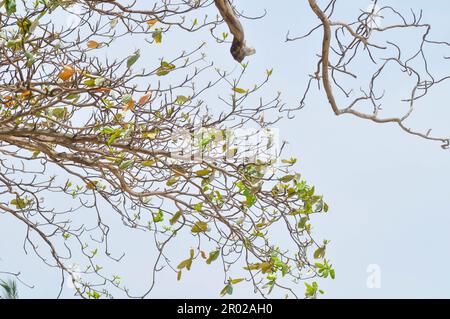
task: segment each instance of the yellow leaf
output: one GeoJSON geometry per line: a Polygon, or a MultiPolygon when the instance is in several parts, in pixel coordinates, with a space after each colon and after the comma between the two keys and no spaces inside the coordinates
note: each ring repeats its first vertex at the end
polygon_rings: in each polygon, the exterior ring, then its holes
{"type": "Polygon", "coordinates": [[[58,76],[61,80],[65,81],[71,78],[75,73],[75,72],[74,68],[68,65],[65,65],[63,68],[63,69],[58,76]]]}
{"type": "Polygon", "coordinates": [[[236,88],[238,87],[234,88],[233,87],[233,91],[237,93],[244,94],[248,93],[248,90],[247,90],[240,88],[236,88]]]}
{"type": "Polygon", "coordinates": [[[264,262],[260,264],[260,269],[261,269],[263,274],[267,273],[268,272],[272,269],[273,264],[268,262],[264,262]]]}
{"type": "Polygon", "coordinates": [[[96,188],[96,184],[99,182],[96,181],[90,181],[86,184],[86,188],[90,190],[92,190],[96,188]]]}
{"type": "Polygon", "coordinates": [[[211,174],[211,170],[207,169],[201,169],[203,170],[199,170],[195,172],[197,176],[202,177],[206,176],[210,174],[211,174]]]}
{"type": "Polygon", "coordinates": [[[143,135],[143,137],[151,139],[155,139],[159,133],[159,130],[155,129],[151,130],[153,131],[144,132],[143,135]]]}
{"type": "Polygon", "coordinates": [[[231,280],[231,284],[236,284],[245,280],[244,278],[238,278],[240,279],[235,279],[231,280]]]}
{"type": "Polygon", "coordinates": [[[144,161],[140,164],[145,167],[153,166],[155,163],[155,161],[151,160],[146,160],[148,161],[144,161]]]}
{"type": "Polygon", "coordinates": [[[130,99],[129,101],[122,106],[122,110],[125,111],[133,110],[135,105],[135,103],[133,99],[130,99]]]}
{"type": "Polygon", "coordinates": [[[21,95],[23,97],[29,97],[31,95],[31,91],[30,90],[26,90],[22,92],[21,95]]]}
{"type": "Polygon", "coordinates": [[[93,40],[89,40],[87,43],[87,47],[91,49],[96,49],[100,47],[100,43],[97,42],[93,40]]]}

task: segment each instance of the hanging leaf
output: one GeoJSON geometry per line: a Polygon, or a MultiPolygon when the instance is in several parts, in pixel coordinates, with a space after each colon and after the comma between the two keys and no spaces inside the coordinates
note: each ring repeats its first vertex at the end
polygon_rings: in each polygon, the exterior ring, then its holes
{"type": "Polygon", "coordinates": [[[158,129],[154,129],[148,132],[145,132],[143,133],[143,137],[151,139],[155,139],[159,133],[160,131],[158,129]]]}
{"type": "Polygon", "coordinates": [[[163,61],[162,60],[161,65],[157,70],[156,72],[157,76],[164,76],[168,74],[174,69],[177,67],[173,64],[169,63],[165,61],[163,61]]]}
{"type": "Polygon", "coordinates": [[[134,164],[134,159],[129,159],[131,160],[126,160],[122,162],[119,166],[119,169],[124,170],[130,167],[134,164]]]}
{"type": "Polygon", "coordinates": [[[241,88],[236,88],[238,87],[234,88],[233,87],[233,91],[237,93],[244,94],[248,93],[248,90],[245,90],[241,88]]]}
{"type": "Polygon", "coordinates": [[[97,42],[93,40],[89,40],[87,43],[87,47],[91,49],[96,49],[100,47],[100,43],[97,42]]]}
{"type": "Polygon", "coordinates": [[[190,270],[192,265],[192,259],[190,258],[188,259],[187,259],[181,262],[177,267],[180,271],[181,270],[185,268],[188,270],[190,270]]]}
{"type": "Polygon", "coordinates": [[[112,19],[110,22],[110,29],[112,29],[116,27],[118,23],[119,19],[118,21],[118,18],[114,18],[116,19],[112,19]]]}
{"type": "Polygon", "coordinates": [[[203,170],[199,170],[195,172],[197,176],[202,177],[209,175],[210,175],[212,171],[208,169],[201,169],[203,170]]]}
{"type": "Polygon", "coordinates": [[[137,61],[140,57],[140,52],[139,50],[134,53],[136,54],[134,54],[127,59],[127,68],[131,68],[131,66],[133,66],[137,61]]]}
{"type": "Polygon", "coordinates": [[[35,56],[30,52],[26,50],[24,54],[27,60],[27,66],[30,67],[33,65],[36,60],[35,56]]]}
{"type": "Polygon", "coordinates": [[[231,295],[232,295],[233,291],[233,288],[231,283],[228,283],[222,290],[220,293],[220,294],[222,297],[226,295],[226,294],[231,295]]]}
{"type": "Polygon", "coordinates": [[[94,190],[95,189],[97,184],[98,184],[98,181],[90,181],[86,184],[86,188],[90,190],[94,190]]]}
{"type": "Polygon", "coordinates": [[[18,198],[11,200],[10,204],[15,205],[17,209],[24,209],[27,205],[26,201],[23,199],[19,197],[18,198]]]}
{"type": "Polygon", "coordinates": [[[160,208],[160,210],[158,210],[158,212],[153,214],[153,221],[156,223],[162,222],[164,219],[163,212],[160,208]]]}
{"type": "Polygon", "coordinates": [[[124,112],[129,111],[134,109],[135,105],[135,103],[133,99],[131,99],[121,107],[124,112]]]}
{"type": "Polygon", "coordinates": [[[314,258],[317,259],[322,259],[325,255],[325,247],[319,247],[314,253],[314,258]]]}
{"type": "Polygon", "coordinates": [[[83,84],[87,86],[88,87],[95,87],[96,83],[95,85],[95,80],[93,79],[90,79],[83,81],[83,84]]]}
{"type": "Polygon", "coordinates": [[[147,167],[153,166],[155,163],[155,161],[151,160],[146,160],[148,161],[143,161],[141,164],[142,166],[147,167]]]}
{"type": "Polygon", "coordinates": [[[208,230],[208,224],[205,222],[201,221],[197,221],[193,226],[191,230],[191,232],[196,233],[200,233],[209,231],[208,230]]]}
{"type": "Polygon", "coordinates": [[[173,216],[169,221],[170,225],[174,225],[179,219],[182,215],[182,213],[183,212],[179,211],[177,213],[173,215],[173,216]]]}
{"type": "Polygon", "coordinates": [[[210,264],[217,259],[220,255],[220,251],[218,250],[210,252],[208,259],[207,258],[206,263],[209,265],[210,264]]]}
{"type": "Polygon", "coordinates": [[[101,86],[105,83],[106,79],[102,77],[99,77],[95,79],[94,82],[95,86],[101,86]]]}
{"type": "Polygon", "coordinates": [[[285,183],[289,182],[295,178],[297,176],[293,175],[286,175],[278,179],[280,180],[280,181],[285,183]]]}
{"type": "Polygon", "coordinates": [[[178,179],[177,177],[173,177],[169,179],[166,183],[166,185],[170,187],[177,183],[178,179]]]}
{"type": "Polygon", "coordinates": [[[64,65],[66,66],[63,66],[63,70],[59,73],[58,77],[62,80],[65,81],[70,79],[75,73],[75,69],[72,67],[68,65],[64,65]]]}
{"type": "Polygon", "coordinates": [[[181,95],[177,96],[177,97],[175,101],[175,104],[182,105],[186,103],[189,99],[188,97],[181,95]]]}
{"type": "Polygon", "coordinates": [[[160,44],[162,41],[162,29],[157,29],[153,32],[152,37],[154,39],[155,43],[160,44]]]}
{"type": "Polygon", "coordinates": [[[7,15],[9,16],[14,13],[16,12],[16,1],[14,0],[5,0],[4,2],[6,10],[7,15]]]}
{"type": "Polygon", "coordinates": [[[148,103],[152,96],[152,93],[150,92],[148,92],[142,96],[138,101],[139,105],[141,105],[141,106],[146,104],[147,103],[148,103]]]}
{"type": "Polygon", "coordinates": [[[150,20],[146,22],[150,27],[151,27],[155,25],[158,21],[159,20],[153,19],[150,20]]]}

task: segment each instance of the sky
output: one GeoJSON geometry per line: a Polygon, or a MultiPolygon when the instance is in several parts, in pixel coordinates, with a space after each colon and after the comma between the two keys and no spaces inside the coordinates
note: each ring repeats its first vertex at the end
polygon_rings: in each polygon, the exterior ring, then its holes
{"type": "MultiPolygon", "coordinates": [[[[315,221],[315,233],[332,241],[327,252],[336,270],[336,280],[321,281],[321,286],[327,293],[321,298],[450,298],[450,274],[446,272],[450,257],[448,246],[450,239],[450,151],[442,150],[438,144],[420,139],[407,134],[392,124],[375,124],[350,116],[335,117],[322,92],[313,91],[304,109],[295,112],[295,119],[286,119],[276,124],[283,139],[289,141],[285,154],[300,158],[296,168],[323,195],[330,207],[330,212],[315,221]]],[[[284,1],[282,5],[266,0],[237,1],[239,8],[249,15],[259,15],[267,8],[267,14],[262,20],[243,20],[249,42],[258,52],[250,58],[248,83],[252,83],[268,68],[275,68],[269,91],[282,91],[283,100],[289,105],[297,105],[303,92],[308,76],[314,70],[315,54],[319,49],[318,38],[288,43],[284,41],[288,30],[294,35],[303,34],[316,20],[306,9],[304,1],[284,1]]],[[[33,290],[20,285],[20,296],[30,298],[54,298],[58,290],[59,273],[42,264],[32,255],[17,251],[24,237],[15,235],[21,230],[9,220],[0,216],[0,267],[21,270],[24,280],[35,285],[33,290]]],[[[161,272],[156,287],[150,294],[150,298],[217,298],[223,279],[220,270],[198,266],[178,283],[172,273],[161,272]]],[[[448,88],[443,85],[418,104],[417,117],[411,123],[420,129],[435,128],[435,132],[450,135],[449,121],[448,88]]],[[[450,2],[442,0],[428,1],[380,1],[380,5],[392,5],[406,13],[410,8],[423,9],[425,22],[432,22],[436,38],[450,40],[450,30],[445,13],[450,10],[450,2]]],[[[227,44],[216,44],[207,32],[179,37],[168,35],[159,50],[178,50],[207,40],[207,55],[221,67],[233,69],[234,65],[229,55],[227,44]]],[[[145,287],[150,277],[144,275],[155,255],[148,237],[138,234],[132,238],[122,238],[119,244],[129,248],[128,241],[147,242],[149,246],[147,255],[135,248],[130,248],[127,257],[127,286],[140,288],[145,287]]],[[[387,92],[386,109],[399,110],[401,104],[397,98],[405,96],[408,82],[394,72],[383,79],[383,85],[387,92]]],[[[371,4],[369,0],[340,1],[339,13],[341,17],[356,16],[359,8],[366,8],[371,4]]],[[[232,296],[238,298],[254,298],[251,287],[239,287],[232,296]]],[[[135,42],[114,53],[125,56],[138,46],[135,42]]],[[[395,35],[396,40],[409,42],[409,35],[395,35]]],[[[63,296],[69,298],[73,292],[70,287],[65,287],[63,296]]],[[[449,68],[443,62],[434,69],[449,68]]],[[[365,72],[366,66],[362,65],[359,71],[365,72]]],[[[303,291],[303,285],[298,285],[299,292],[303,291]]],[[[180,251],[180,256],[184,256],[186,250],[180,251]]]]}

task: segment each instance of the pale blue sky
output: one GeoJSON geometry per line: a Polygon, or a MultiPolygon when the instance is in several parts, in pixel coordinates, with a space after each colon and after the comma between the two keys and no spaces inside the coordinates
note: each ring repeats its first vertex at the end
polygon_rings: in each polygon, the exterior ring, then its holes
{"type": "MultiPolygon", "coordinates": [[[[338,118],[334,116],[322,93],[314,92],[304,109],[295,113],[295,120],[285,120],[277,125],[284,139],[290,141],[285,154],[298,156],[297,169],[324,195],[330,206],[330,213],[316,221],[315,230],[320,236],[332,240],[328,253],[336,268],[337,280],[320,282],[326,293],[325,298],[407,298],[450,297],[450,275],[445,271],[450,259],[448,247],[450,240],[450,151],[443,151],[438,144],[424,141],[406,134],[393,125],[379,125],[348,116],[338,118]],[[381,270],[381,289],[370,289],[366,287],[367,267],[371,264],[378,264],[381,270]]],[[[282,91],[284,101],[289,105],[297,105],[307,79],[306,75],[312,72],[318,41],[308,41],[285,43],[284,38],[289,29],[293,35],[302,34],[315,18],[305,10],[305,1],[283,1],[249,0],[236,2],[248,15],[259,15],[265,7],[269,12],[263,20],[244,21],[248,40],[258,51],[250,60],[248,81],[251,85],[268,68],[274,67],[272,85],[266,92],[282,91]]],[[[21,296],[52,298],[57,294],[59,274],[38,262],[32,254],[26,257],[16,251],[21,247],[22,236],[18,237],[19,229],[7,219],[0,222],[1,269],[21,270],[26,281],[36,285],[35,289],[20,288],[21,296]]],[[[221,270],[197,266],[178,283],[172,273],[161,272],[151,298],[212,298],[217,296],[223,281],[221,270]]],[[[154,253],[151,240],[142,234],[123,238],[115,244],[127,247],[136,242],[140,249],[145,242],[149,247],[147,256],[135,247],[130,250],[123,273],[129,288],[143,289],[147,280],[154,253]]],[[[450,135],[449,118],[448,85],[436,91],[420,104],[419,116],[413,123],[420,128],[436,127],[437,131],[450,135]]],[[[160,52],[192,47],[206,39],[208,43],[207,53],[220,67],[232,69],[233,63],[228,52],[228,45],[216,44],[206,32],[179,37],[168,35],[158,52],[149,52],[147,57],[158,57],[160,52]]],[[[450,31],[446,14],[450,9],[450,2],[442,0],[428,1],[398,1],[381,1],[380,5],[391,4],[404,11],[424,8],[424,21],[434,23],[436,38],[450,40],[450,31]]],[[[341,1],[342,17],[357,15],[356,7],[366,8],[371,2],[367,0],[341,1]]],[[[396,76],[385,78],[385,88],[401,96],[403,85],[396,76]]],[[[239,298],[254,297],[250,288],[239,287],[233,296],[239,298]]],[[[124,57],[138,47],[134,41],[116,53],[124,57]]],[[[386,107],[396,107],[394,95],[386,107]]],[[[69,298],[72,291],[68,287],[63,295],[69,298]]],[[[300,284],[297,291],[302,294],[304,287],[300,284]]],[[[186,249],[182,248],[179,256],[184,256],[186,249]]]]}

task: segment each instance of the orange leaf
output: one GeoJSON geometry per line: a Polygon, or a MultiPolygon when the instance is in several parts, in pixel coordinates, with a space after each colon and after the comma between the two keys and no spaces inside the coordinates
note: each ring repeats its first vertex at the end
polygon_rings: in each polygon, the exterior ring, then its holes
{"type": "Polygon", "coordinates": [[[93,92],[106,93],[108,93],[112,90],[109,88],[96,88],[98,89],[94,89],[93,92]]]}
{"type": "Polygon", "coordinates": [[[158,21],[156,19],[152,19],[152,20],[147,21],[147,24],[151,26],[155,25],[158,21]]]}
{"type": "Polygon", "coordinates": [[[31,95],[31,91],[30,90],[26,90],[21,93],[22,97],[27,97],[31,95]]]}
{"type": "Polygon", "coordinates": [[[140,104],[138,105],[143,105],[147,103],[150,99],[152,97],[152,93],[150,92],[148,92],[140,98],[138,102],[140,104]]]}
{"type": "Polygon", "coordinates": [[[87,47],[92,49],[96,49],[100,47],[100,44],[97,42],[93,40],[89,40],[87,43],[87,47]]]}
{"type": "Polygon", "coordinates": [[[69,79],[75,74],[75,69],[68,65],[66,65],[63,67],[63,71],[57,76],[62,80],[65,81],[69,79]]]}
{"type": "Polygon", "coordinates": [[[122,110],[124,111],[128,111],[134,109],[135,103],[133,99],[129,99],[131,100],[129,101],[123,105],[122,110]]]}

